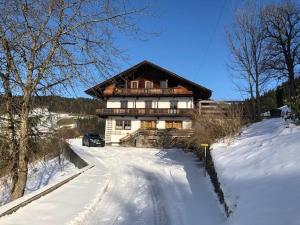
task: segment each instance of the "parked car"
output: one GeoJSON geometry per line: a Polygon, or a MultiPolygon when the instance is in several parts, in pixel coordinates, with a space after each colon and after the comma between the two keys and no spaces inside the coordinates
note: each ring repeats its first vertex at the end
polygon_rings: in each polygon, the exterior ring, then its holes
{"type": "Polygon", "coordinates": [[[97,134],[89,133],[87,133],[83,136],[82,141],[82,146],[95,147],[99,146],[102,147],[105,145],[105,141],[97,134]]]}

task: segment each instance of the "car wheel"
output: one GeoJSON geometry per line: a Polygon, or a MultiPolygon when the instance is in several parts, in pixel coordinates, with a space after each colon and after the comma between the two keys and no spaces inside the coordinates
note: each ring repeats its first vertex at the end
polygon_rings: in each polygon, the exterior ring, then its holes
{"type": "Polygon", "coordinates": [[[90,141],[88,141],[88,145],[86,146],[91,147],[90,141]]]}

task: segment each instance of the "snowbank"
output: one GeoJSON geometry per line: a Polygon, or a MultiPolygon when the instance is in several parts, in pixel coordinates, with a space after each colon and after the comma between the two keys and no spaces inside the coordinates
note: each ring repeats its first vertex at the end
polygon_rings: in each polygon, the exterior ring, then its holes
{"type": "Polygon", "coordinates": [[[293,125],[288,125],[281,119],[269,119],[252,125],[245,129],[240,136],[229,145],[223,143],[219,143],[212,146],[212,154],[221,184],[227,201],[233,210],[233,214],[230,220],[230,224],[237,225],[284,225],[282,224],[296,225],[300,225],[300,216],[299,212],[300,206],[300,128],[293,125]]]}
{"type": "MultiPolygon", "coordinates": [[[[29,166],[28,175],[28,179],[26,185],[25,195],[35,191],[42,188],[50,183],[54,183],[62,177],[70,174],[78,170],[73,164],[66,160],[61,160],[57,157],[47,161],[42,161],[36,162],[30,165],[29,166]]],[[[7,176],[0,178],[0,206],[5,204],[10,201],[10,195],[11,179],[7,176]]]]}

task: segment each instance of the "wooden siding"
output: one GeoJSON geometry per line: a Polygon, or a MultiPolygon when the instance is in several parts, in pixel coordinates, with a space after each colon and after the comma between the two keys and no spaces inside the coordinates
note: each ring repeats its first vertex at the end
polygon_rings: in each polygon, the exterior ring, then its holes
{"type": "Polygon", "coordinates": [[[129,108],[125,109],[115,108],[105,108],[101,109],[97,109],[95,113],[101,117],[112,116],[184,116],[191,117],[193,114],[193,109],[173,109],[153,108],[149,109],[143,108],[129,108]]]}
{"type": "Polygon", "coordinates": [[[108,96],[157,96],[192,96],[194,92],[187,90],[187,89],[183,87],[169,88],[113,88],[109,85],[104,91],[103,95],[108,96]]]}

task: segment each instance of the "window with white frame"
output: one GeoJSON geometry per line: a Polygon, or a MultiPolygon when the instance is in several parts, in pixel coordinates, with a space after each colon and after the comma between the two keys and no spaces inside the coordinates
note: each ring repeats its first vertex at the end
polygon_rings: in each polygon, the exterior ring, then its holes
{"type": "Polygon", "coordinates": [[[115,129],[118,130],[131,130],[131,120],[116,120],[116,125],[115,129]]]}
{"type": "Polygon", "coordinates": [[[123,128],[123,121],[121,120],[116,120],[116,125],[115,129],[118,130],[122,130],[123,128]]]}
{"type": "Polygon", "coordinates": [[[150,89],[153,88],[153,82],[151,81],[145,81],[145,87],[146,89],[150,89]]]}
{"type": "Polygon", "coordinates": [[[131,130],[131,121],[129,120],[124,120],[124,127],[123,125],[124,130],[131,130]]]}
{"type": "Polygon", "coordinates": [[[131,88],[138,88],[139,86],[139,81],[135,80],[136,81],[131,81],[131,88]]]}

